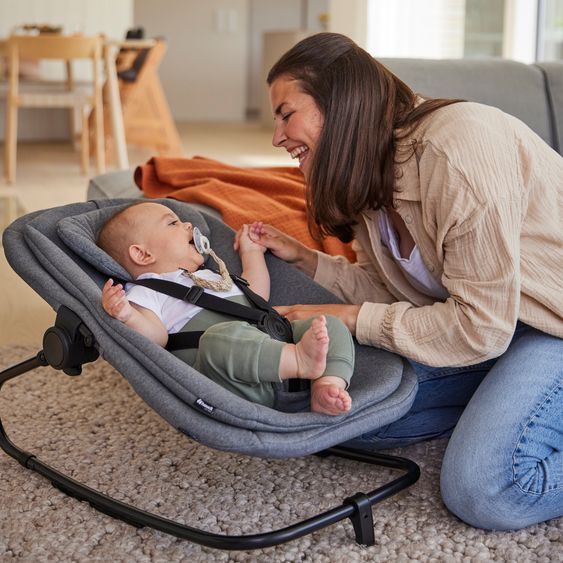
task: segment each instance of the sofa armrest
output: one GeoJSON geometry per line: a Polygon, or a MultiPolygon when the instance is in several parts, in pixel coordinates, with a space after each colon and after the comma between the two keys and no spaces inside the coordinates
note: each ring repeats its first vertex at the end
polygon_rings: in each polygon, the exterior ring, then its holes
{"type": "Polygon", "coordinates": [[[559,61],[537,63],[536,66],[543,72],[545,77],[548,100],[552,116],[552,133],[555,141],[553,147],[561,154],[563,154],[563,62],[559,61]]]}

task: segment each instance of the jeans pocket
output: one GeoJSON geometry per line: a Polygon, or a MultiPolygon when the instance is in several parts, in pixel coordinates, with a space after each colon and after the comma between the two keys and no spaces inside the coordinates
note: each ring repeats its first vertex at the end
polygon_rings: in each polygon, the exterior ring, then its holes
{"type": "Polygon", "coordinates": [[[513,475],[514,481],[523,492],[538,495],[553,491],[563,491],[563,386],[559,383],[545,398],[531,415],[522,432],[516,446],[513,456],[513,475]]]}

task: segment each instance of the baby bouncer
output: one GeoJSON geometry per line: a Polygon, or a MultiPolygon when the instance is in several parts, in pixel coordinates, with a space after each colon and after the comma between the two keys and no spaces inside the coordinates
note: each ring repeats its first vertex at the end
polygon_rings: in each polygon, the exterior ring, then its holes
{"type": "MultiPolygon", "coordinates": [[[[121,373],[140,396],[172,426],[193,439],[212,448],[254,456],[280,458],[316,454],[341,456],[360,462],[388,467],[401,471],[401,475],[372,491],[356,493],[332,509],[279,530],[250,535],[234,536],[215,534],[181,524],[123,503],[70,478],[14,444],[7,435],[0,420],[0,447],[25,467],[43,475],[64,492],[109,515],[139,527],[147,526],[212,548],[245,550],[268,547],[295,539],[347,518],[352,522],[357,543],[368,545],[375,544],[372,506],[415,483],[420,473],[417,464],[405,458],[350,449],[339,445],[365,432],[379,428],[401,417],[410,408],[417,390],[416,376],[405,360],[382,350],[356,345],[356,367],[350,390],[354,405],[349,413],[334,417],[309,412],[285,413],[249,402],[220,387],[170,353],[107,315],[101,307],[101,287],[108,277],[130,280],[130,276],[95,244],[97,230],[115,211],[134,201],[121,199],[78,203],[28,214],[10,225],[3,234],[4,251],[11,266],[57,312],[55,324],[44,333],[42,350],[33,357],[0,372],[0,388],[7,381],[42,366],[49,366],[71,376],[81,375],[81,366],[101,356],[121,373]]],[[[296,303],[335,303],[336,298],[293,267],[268,254],[267,259],[272,281],[271,302],[277,305],[296,303]]],[[[191,221],[210,241],[212,248],[225,262],[230,272],[240,273],[239,257],[232,249],[233,231],[222,222],[183,203],[168,199],[156,201],[168,206],[184,221],[191,221]]]]}

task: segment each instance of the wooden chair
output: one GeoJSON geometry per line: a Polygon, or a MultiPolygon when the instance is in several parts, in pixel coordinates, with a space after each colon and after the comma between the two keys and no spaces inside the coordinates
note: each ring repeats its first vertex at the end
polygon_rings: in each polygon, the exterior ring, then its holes
{"type": "MultiPolygon", "coordinates": [[[[152,147],[158,155],[169,156],[180,156],[184,155],[183,146],[158,75],[158,68],[167,48],[164,40],[159,39],[155,40],[127,40],[119,43],[127,56],[119,55],[130,62],[125,62],[126,67],[136,59],[140,52],[143,56],[142,64],[136,69],[134,77],[128,78],[122,70],[123,62],[118,61],[117,71],[119,96],[122,110],[122,119],[125,139],[127,144],[152,147]]],[[[111,126],[110,95],[108,83],[104,87],[104,114],[106,158],[110,162],[115,160],[116,146],[112,133],[116,128],[111,126]]]]}
{"type": "Polygon", "coordinates": [[[53,35],[35,36],[13,35],[7,40],[6,47],[8,59],[8,90],[6,104],[5,171],[7,183],[14,183],[16,174],[17,132],[17,112],[20,107],[51,108],[69,108],[73,114],[79,113],[81,117],[81,167],[84,174],[88,173],[89,155],[89,140],[88,117],[93,110],[95,127],[96,169],[98,174],[105,171],[105,158],[103,142],[102,85],[101,68],[103,41],[102,36],[73,36],[53,35]],[[19,82],[19,59],[53,59],[66,61],[67,82],[42,81],[34,91],[27,91],[25,84],[19,82]],[[72,60],[89,59],[92,64],[92,84],[88,91],[77,88],[72,74],[72,60]]]}

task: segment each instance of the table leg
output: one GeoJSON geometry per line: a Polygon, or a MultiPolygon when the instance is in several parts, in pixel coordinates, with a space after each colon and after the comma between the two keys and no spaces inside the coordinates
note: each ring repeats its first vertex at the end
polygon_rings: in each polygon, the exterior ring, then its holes
{"type": "Polygon", "coordinates": [[[105,64],[107,77],[106,76],[109,98],[109,107],[111,119],[112,131],[116,152],[118,169],[129,169],[129,165],[125,135],[121,102],[120,98],[117,71],[115,61],[117,55],[118,47],[110,44],[105,46],[104,51],[105,64]]]}

